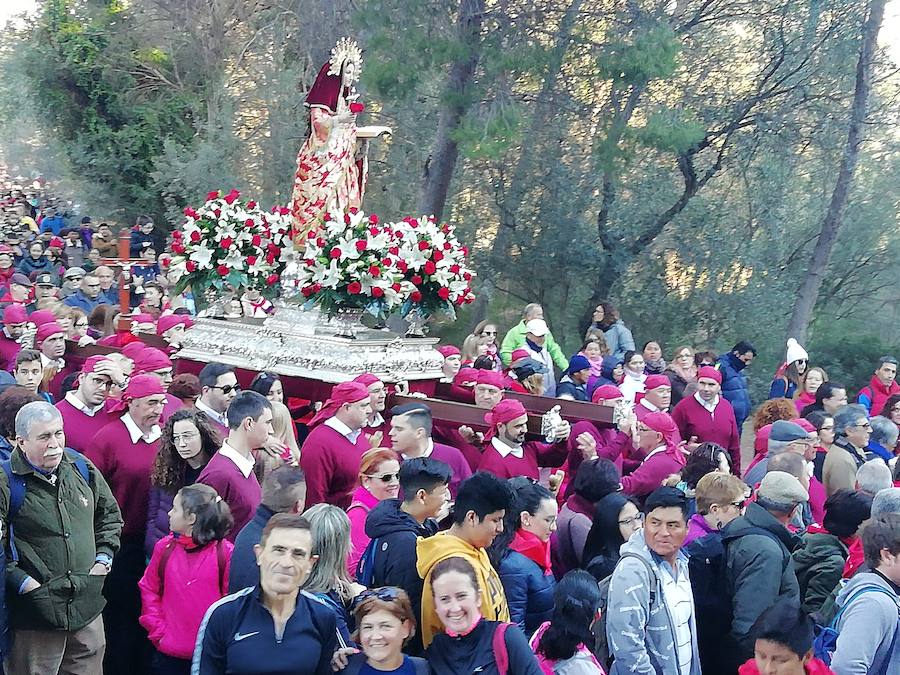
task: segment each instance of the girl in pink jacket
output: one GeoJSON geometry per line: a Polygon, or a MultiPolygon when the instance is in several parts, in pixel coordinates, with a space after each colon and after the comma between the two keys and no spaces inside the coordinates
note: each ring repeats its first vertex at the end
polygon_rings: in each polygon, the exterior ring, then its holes
{"type": "Polygon", "coordinates": [[[171,533],[156,543],[149,565],[139,584],[142,600],[142,612],[140,620],[157,652],[154,657],[154,673],[189,673],[196,639],[203,616],[212,604],[227,594],[229,569],[233,546],[225,537],[234,523],[228,506],[212,487],[202,484],[193,484],[182,488],[176,495],[169,516],[171,533]]]}

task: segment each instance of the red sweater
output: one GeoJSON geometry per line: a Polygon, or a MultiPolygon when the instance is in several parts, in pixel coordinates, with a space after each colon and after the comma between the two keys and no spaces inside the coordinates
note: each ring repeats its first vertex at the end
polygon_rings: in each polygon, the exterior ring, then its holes
{"type": "Polygon", "coordinates": [[[663,481],[671,475],[678,473],[682,470],[684,465],[663,450],[649,455],[635,471],[621,479],[622,489],[623,494],[643,497],[662,486],[663,481]]]}
{"type": "Polygon", "coordinates": [[[197,481],[214,488],[230,508],[234,523],[233,527],[227,536],[227,540],[233,542],[240,531],[253,517],[261,501],[261,486],[252,470],[246,478],[237,466],[231,459],[216,452],[201,472],[197,481]]]}
{"type": "Polygon", "coordinates": [[[737,476],[741,476],[741,461],[740,438],[732,405],[721,395],[713,415],[694,398],[690,396],[683,399],[677,404],[672,412],[672,417],[679,429],[683,439],[689,441],[694,436],[701,442],[710,442],[718,444],[728,451],[732,461],[732,473],[737,476]]]}
{"type": "Polygon", "coordinates": [[[159,446],[159,440],[148,444],[141,438],[134,444],[123,421],[119,418],[108,423],[95,434],[84,453],[98,468],[106,480],[120,508],[124,523],[121,538],[138,537],[143,541],[147,520],[151,472],[159,446]]]}
{"type": "Polygon", "coordinates": [[[365,434],[361,433],[355,444],[335,430],[323,423],[316,426],[308,435],[301,448],[301,465],[306,477],[307,492],[306,503],[307,508],[319,503],[328,503],[346,510],[351,502],[351,496],[357,485],[361,457],[369,448],[365,434]]]}
{"type": "Polygon", "coordinates": [[[523,444],[523,456],[519,458],[509,455],[503,458],[491,443],[485,443],[484,450],[478,467],[478,471],[487,471],[502,479],[524,476],[537,481],[540,477],[540,467],[557,467],[563,464],[567,458],[568,449],[565,442],[549,444],[533,441],[523,444]]]}
{"type": "Polygon", "coordinates": [[[91,417],[80,410],[64,399],[54,405],[62,415],[67,446],[82,453],[86,452],[92,439],[104,426],[112,421],[117,420],[116,416],[110,414],[105,406],[91,417]]]}
{"type": "Polygon", "coordinates": [[[16,358],[22,347],[19,343],[6,336],[5,333],[0,332],[0,370],[4,370],[10,372],[14,369],[16,358]]]}
{"type": "MultiPolygon", "coordinates": [[[[446,423],[435,420],[432,432],[432,437],[435,442],[444,444],[458,449],[462,454],[468,463],[472,471],[476,471],[481,461],[482,453],[481,447],[467,442],[459,432],[458,428],[449,423],[446,423]]],[[[484,432],[483,427],[474,430],[484,432]]]]}

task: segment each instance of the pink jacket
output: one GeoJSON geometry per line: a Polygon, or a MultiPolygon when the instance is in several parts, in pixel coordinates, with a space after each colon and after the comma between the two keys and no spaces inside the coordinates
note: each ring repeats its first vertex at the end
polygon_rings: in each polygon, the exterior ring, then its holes
{"type": "Polygon", "coordinates": [[[227,590],[233,544],[227,540],[222,540],[225,568],[220,574],[216,541],[197,549],[189,537],[170,534],[157,542],[149,564],[139,584],[142,601],[141,625],[148,631],[150,641],[159,652],[176,658],[188,659],[192,657],[200,624],[208,608],[224,595],[221,589],[227,590]],[[174,541],[174,546],[166,563],[164,573],[164,587],[160,596],[160,565],[166,545],[174,541]]]}
{"type": "Polygon", "coordinates": [[[351,504],[347,511],[350,522],[351,551],[347,563],[348,568],[351,578],[355,578],[357,564],[370,540],[365,533],[365,524],[369,511],[375,507],[379,502],[365,487],[360,486],[353,492],[351,504]]]}

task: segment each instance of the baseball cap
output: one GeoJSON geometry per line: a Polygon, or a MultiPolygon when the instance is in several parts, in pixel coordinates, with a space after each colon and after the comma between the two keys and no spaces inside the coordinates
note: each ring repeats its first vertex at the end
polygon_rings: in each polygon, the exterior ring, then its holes
{"type": "Polygon", "coordinates": [[[527,333],[540,337],[547,335],[550,331],[546,322],[542,319],[532,319],[526,323],[525,327],[527,333]]]}

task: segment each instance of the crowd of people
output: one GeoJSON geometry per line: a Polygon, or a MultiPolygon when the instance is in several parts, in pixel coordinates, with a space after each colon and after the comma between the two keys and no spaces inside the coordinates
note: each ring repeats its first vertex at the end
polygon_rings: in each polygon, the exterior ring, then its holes
{"type": "Polygon", "coordinates": [[[426,400],[388,407],[392,385],[367,372],[333,387],[322,405],[296,404],[278,375],[260,372],[248,383],[229,365],[210,362],[194,373],[172,358],[193,319],[189,295],[176,296],[158,257],[166,243],[150,219],[140,219],[130,233],[131,254],[146,263],[131,270],[136,309],[122,308],[114,269],[98,263],[117,236],[87,219],[69,229],[45,212],[1,245],[0,516],[7,593],[0,642],[7,673],[168,674],[270,673],[595,675],[605,673],[706,674],[900,674],[900,486],[897,463],[900,395],[893,356],[872,364],[872,379],[853,389],[835,381],[792,339],[765,401],[753,402],[745,374],[758,350],[744,339],[722,355],[681,345],[667,354],[655,339],[637,349],[631,332],[608,302],[597,306],[578,353],[566,358],[536,303],[525,306],[520,322],[503,333],[497,322],[481,321],[460,347],[441,344],[444,377],[436,395],[483,411],[484,424],[459,427],[437,417],[426,400]],[[513,392],[558,398],[563,413],[543,439],[528,436],[528,410],[513,392]],[[613,409],[613,425],[580,418],[569,400],[613,409]],[[81,362],[67,357],[68,343],[112,347],[81,362]],[[741,456],[744,429],[755,434],[753,457],[741,456]],[[147,345],[141,333],[160,336],[159,348],[147,345]]]}

